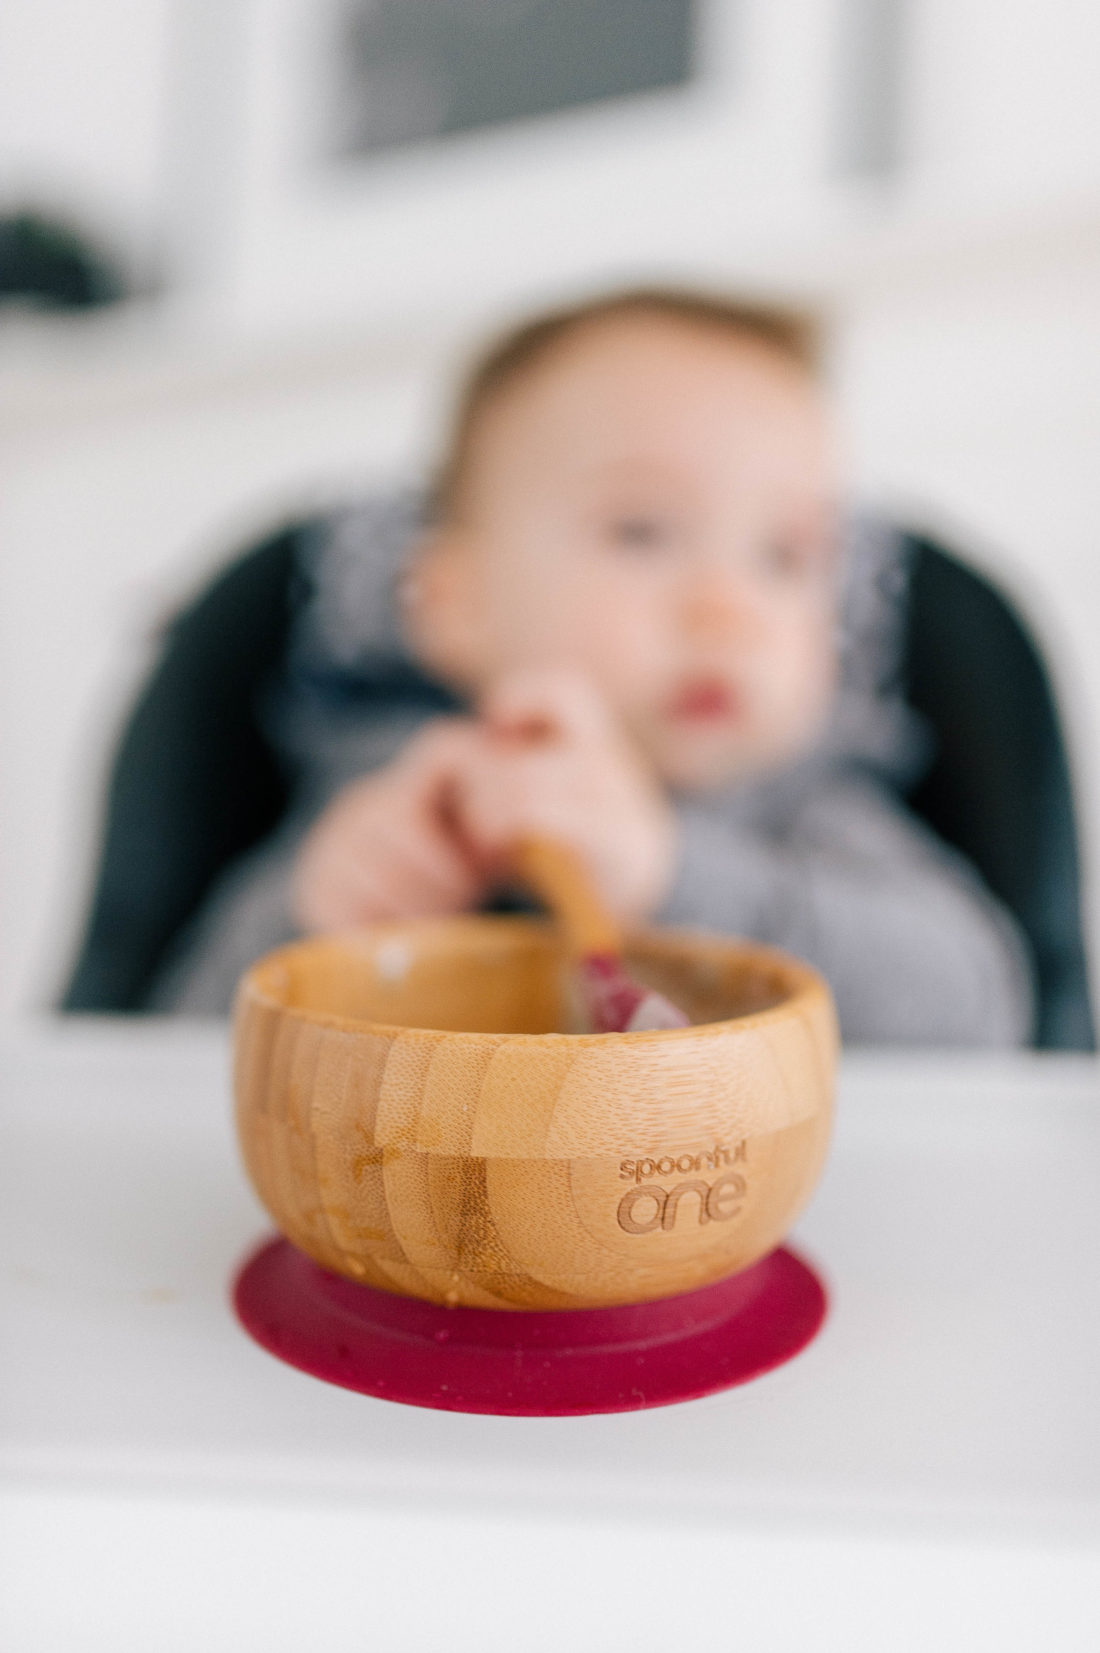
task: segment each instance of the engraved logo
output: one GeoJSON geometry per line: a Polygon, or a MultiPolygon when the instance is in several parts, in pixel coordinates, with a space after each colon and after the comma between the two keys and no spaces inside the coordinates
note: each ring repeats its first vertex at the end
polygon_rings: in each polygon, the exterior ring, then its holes
{"type": "Polygon", "coordinates": [[[745,1177],[735,1170],[727,1169],[713,1181],[685,1174],[728,1166],[746,1160],[746,1144],[743,1140],[732,1150],[720,1144],[703,1152],[622,1161],[619,1178],[634,1183],[620,1199],[616,1214],[618,1225],[625,1233],[636,1235],[673,1231],[682,1208],[695,1213],[698,1227],[714,1221],[727,1222],[738,1215],[747,1189],[745,1177]],[[656,1176],[668,1177],[675,1172],[687,1178],[668,1188],[648,1180],[656,1176]]]}
{"type": "Polygon", "coordinates": [[[717,1142],[712,1149],[677,1156],[667,1155],[657,1159],[650,1157],[622,1160],[619,1173],[621,1180],[639,1183],[655,1175],[666,1177],[675,1173],[685,1175],[707,1169],[712,1170],[746,1160],[747,1143],[743,1139],[732,1149],[717,1142]]]}

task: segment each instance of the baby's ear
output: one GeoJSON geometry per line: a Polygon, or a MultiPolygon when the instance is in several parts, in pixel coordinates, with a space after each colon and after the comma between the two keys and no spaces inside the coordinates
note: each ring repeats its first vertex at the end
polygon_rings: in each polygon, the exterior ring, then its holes
{"type": "Polygon", "coordinates": [[[476,674],[475,665],[479,655],[479,605],[476,592],[476,560],[463,535],[457,529],[442,527],[429,530],[413,549],[399,587],[404,634],[416,658],[436,676],[458,687],[468,687],[476,674]]]}

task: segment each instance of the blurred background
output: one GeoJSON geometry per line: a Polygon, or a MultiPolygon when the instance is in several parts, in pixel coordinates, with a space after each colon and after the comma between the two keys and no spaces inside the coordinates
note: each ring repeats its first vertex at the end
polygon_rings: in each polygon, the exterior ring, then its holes
{"type": "Polygon", "coordinates": [[[1100,11],[1094,0],[94,0],[0,0],[0,1015],[51,1001],[82,921],[107,761],[164,619],[220,562],[289,513],[420,474],[436,443],[453,370],[486,332],[533,306],[620,281],[672,279],[815,302],[829,318],[830,372],[847,434],[853,495],[945,540],[1016,595],[1042,640],[1063,706],[1082,817],[1093,958],[1100,935],[1100,11]]]}

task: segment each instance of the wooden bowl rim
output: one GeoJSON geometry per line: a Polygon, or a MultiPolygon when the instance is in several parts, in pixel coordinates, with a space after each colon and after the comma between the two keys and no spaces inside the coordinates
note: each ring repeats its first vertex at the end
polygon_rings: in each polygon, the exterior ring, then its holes
{"type": "Polygon", "coordinates": [[[237,1010],[248,999],[295,1021],[353,1034],[379,1034],[391,1038],[420,1035],[435,1040],[442,1038],[475,1043],[503,1039],[544,1049],[548,1041],[566,1041],[577,1047],[604,1047],[627,1040],[631,1045],[695,1039],[750,1031],[791,1018],[813,1000],[830,996],[824,978],[808,963],[776,947],[693,927],[644,927],[628,933],[626,945],[651,939],[672,942],[705,942],[729,952],[747,954],[780,968],[790,980],[790,989],[777,1004],[719,1021],[696,1023],[680,1028],[601,1033],[542,1032],[534,1033],[431,1028],[417,1024],[395,1023],[352,1017],[288,1004],[261,988],[256,977],[286,956],[342,946],[359,946],[370,936],[397,936],[459,926],[470,934],[490,928],[497,934],[532,932],[544,936],[552,930],[552,922],[524,915],[468,914],[445,919],[430,918],[372,924],[356,931],[313,936],[288,943],[257,958],[242,976],[237,991],[237,1010]]]}

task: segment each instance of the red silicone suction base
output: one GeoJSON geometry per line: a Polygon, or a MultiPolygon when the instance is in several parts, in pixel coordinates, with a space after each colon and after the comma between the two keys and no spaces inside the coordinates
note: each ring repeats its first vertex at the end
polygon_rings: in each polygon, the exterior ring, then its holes
{"type": "Polygon", "coordinates": [[[691,1293],[650,1303],[604,1309],[539,1312],[446,1308],[353,1283],[324,1271],[282,1238],[264,1245],[243,1267],[234,1286],[234,1307],[244,1327],[265,1349],[293,1366],[329,1382],[376,1397],[445,1410],[500,1415],[556,1416],[628,1411],[692,1399],[748,1381],[792,1358],[815,1336],[825,1316],[827,1295],[815,1273],[789,1250],[781,1247],[748,1269],[691,1293]]]}

